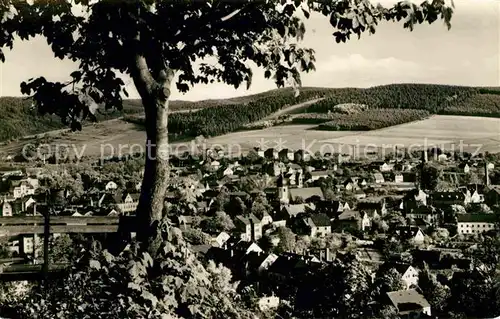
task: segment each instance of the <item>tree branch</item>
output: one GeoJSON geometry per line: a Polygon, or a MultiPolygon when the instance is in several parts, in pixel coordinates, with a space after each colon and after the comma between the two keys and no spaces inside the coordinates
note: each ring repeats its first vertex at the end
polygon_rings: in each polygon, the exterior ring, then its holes
{"type": "Polygon", "coordinates": [[[220,19],[223,23],[224,22],[230,19],[239,13],[242,9],[240,8],[233,11],[233,12],[225,16],[220,19]]]}
{"type": "Polygon", "coordinates": [[[132,66],[132,76],[139,92],[142,96],[143,94],[147,95],[152,92],[152,88],[155,83],[155,81],[150,72],[145,57],[140,54],[136,54],[134,58],[134,62],[132,66]]]}

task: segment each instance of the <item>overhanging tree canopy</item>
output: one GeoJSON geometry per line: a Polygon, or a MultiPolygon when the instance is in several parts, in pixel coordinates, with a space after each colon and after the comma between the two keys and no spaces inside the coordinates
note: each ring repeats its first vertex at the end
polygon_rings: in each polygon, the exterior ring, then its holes
{"type": "Polygon", "coordinates": [[[63,121],[75,129],[81,129],[82,119],[93,119],[98,103],[103,103],[109,108],[121,108],[123,95],[127,96],[123,81],[117,76],[117,72],[130,75],[142,99],[145,111],[148,152],[140,202],[138,211],[146,226],[162,217],[163,202],[168,180],[168,101],[176,74],[175,88],[184,93],[198,83],[224,82],[237,88],[244,83],[250,86],[252,79],[252,71],[248,62],[252,61],[259,67],[264,69],[266,78],[274,78],[277,86],[282,87],[289,81],[300,86],[300,73],[314,70],[314,51],[299,44],[305,33],[304,20],[309,18],[311,12],[317,12],[329,19],[333,32],[332,41],[344,42],[365,32],[374,33],[380,21],[403,21],[403,26],[412,30],[414,25],[443,19],[449,28],[453,10],[442,0],[425,1],[419,5],[404,1],[387,8],[367,0],[306,0],[302,1],[242,0],[237,1],[221,0],[196,1],[182,0],[103,0],[99,1],[79,0],[0,0],[0,60],[6,60],[1,48],[12,48],[16,36],[26,41],[39,34],[46,38],[57,58],[68,58],[79,63],[78,69],[70,74],[72,81],[67,83],[51,82],[42,77],[21,83],[22,93],[33,97],[40,112],[59,115],[63,121]],[[195,63],[209,56],[213,62],[195,63]]]}

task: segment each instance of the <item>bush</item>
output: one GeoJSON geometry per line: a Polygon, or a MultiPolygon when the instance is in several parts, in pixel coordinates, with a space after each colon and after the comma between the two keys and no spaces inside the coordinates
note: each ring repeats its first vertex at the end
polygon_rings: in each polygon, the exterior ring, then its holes
{"type": "Polygon", "coordinates": [[[90,249],[85,250],[76,265],[68,276],[50,284],[47,295],[36,291],[17,304],[18,318],[165,318],[251,318],[252,313],[243,307],[235,288],[235,284],[231,282],[231,272],[221,265],[217,266],[212,262],[205,268],[196,258],[184,241],[179,229],[169,227],[166,222],[160,225],[158,233],[152,238],[157,238],[158,248],[156,256],[152,258],[147,252],[142,251],[134,242],[118,255],[113,255],[96,244],[90,249]]]}

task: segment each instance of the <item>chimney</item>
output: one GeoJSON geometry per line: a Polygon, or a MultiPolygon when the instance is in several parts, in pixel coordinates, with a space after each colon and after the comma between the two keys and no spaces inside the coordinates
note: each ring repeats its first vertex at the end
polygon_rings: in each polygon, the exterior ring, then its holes
{"type": "Polygon", "coordinates": [[[488,163],[489,162],[485,161],[485,186],[489,186],[490,185],[489,174],[488,163]]]}

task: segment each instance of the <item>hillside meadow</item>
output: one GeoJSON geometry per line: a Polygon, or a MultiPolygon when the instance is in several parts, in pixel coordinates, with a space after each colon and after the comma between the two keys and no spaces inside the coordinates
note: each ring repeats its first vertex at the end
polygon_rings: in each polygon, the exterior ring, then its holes
{"type": "MultiPolygon", "coordinates": [[[[352,154],[359,158],[374,152],[387,154],[395,148],[407,148],[418,149],[435,146],[449,150],[459,150],[461,144],[463,151],[469,152],[486,151],[494,153],[500,151],[500,119],[474,117],[436,115],[424,120],[377,130],[357,132],[349,131],[322,131],[314,130],[314,125],[283,125],[264,129],[231,133],[208,139],[206,143],[207,147],[220,147],[236,156],[241,152],[245,153],[255,146],[281,148],[300,149],[305,148],[313,152],[338,152],[352,154]]],[[[77,132],[60,134],[50,139],[48,143],[53,149],[58,145],[70,145],[70,152],[77,152],[91,158],[97,158],[101,156],[118,156],[121,147],[121,156],[142,150],[145,142],[145,134],[141,126],[119,120],[113,120],[105,124],[101,123],[77,132]]],[[[0,155],[15,154],[21,151],[23,146],[29,143],[36,143],[36,139],[29,139],[0,146],[0,155]]],[[[190,141],[172,142],[172,149],[178,154],[194,149],[190,141]]]]}

